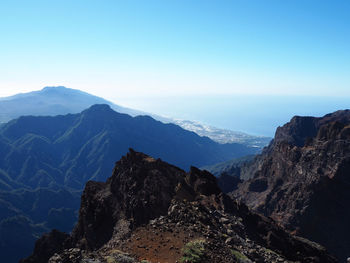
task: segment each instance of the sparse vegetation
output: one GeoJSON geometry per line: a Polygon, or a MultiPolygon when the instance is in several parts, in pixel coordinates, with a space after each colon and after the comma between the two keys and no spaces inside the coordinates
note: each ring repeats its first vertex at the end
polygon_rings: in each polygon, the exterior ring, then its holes
{"type": "MultiPolygon", "coordinates": [[[[136,261],[135,259],[130,257],[127,255],[123,253],[119,253],[115,254],[111,255],[113,256],[108,256],[106,259],[107,263],[135,263],[136,261]]],[[[141,263],[145,263],[147,262],[143,262],[141,263]]]]}
{"type": "Polygon", "coordinates": [[[243,254],[236,250],[232,249],[231,248],[231,252],[232,254],[238,262],[242,263],[246,263],[251,262],[248,257],[247,257],[243,254]]]}
{"type": "Polygon", "coordinates": [[[203,240],[193,240],[195,241],[188,242],[183,249],[183,255],[181,259],[180,258],[180,262],[185,263],[199,263],[204,259],[205,255],[205,241],[203,240]]]}
{"type": "Polygon", "coordinates": [[[277,253],[270,249],[266,248],[265,251],[270,254],[274,254],[277,255],[277,253]]]}

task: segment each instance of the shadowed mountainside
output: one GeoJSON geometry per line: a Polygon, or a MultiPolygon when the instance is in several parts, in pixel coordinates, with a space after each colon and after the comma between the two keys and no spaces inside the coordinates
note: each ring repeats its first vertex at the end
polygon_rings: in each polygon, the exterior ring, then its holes
{"type": "Polygon", "coordinates": [[[40,233],[51,228],[57,228],[63,231],[70,231],[77,218],[77,210],[79,206],[79,194],[88,180],[95,180],[104,181],[113,168],[115,160],[127,152],[129,147],[144,151],[187,169],[193,164],[200,166],[225,160],[254,152],[257,150],[240,144],[219,144],[205,137],[201,137],[196,134],[173,124],[165,124],[146,116],[133,117],[115,112],[107,105],[95,105],[81,113],[56,116],[52,117],[48,116],[35,117],[31,116],[20,117],[0,127],[0,231],[2,238],[0,245],[0,251],[6,262],[14,262],[20,256],[24,256],[32,249],[33,243],[40,233]],[[17,240],[17,246],[22,249],[13,250],[12,236],[16,236],[16,232],[24,237],[17,240]]]}
{"type": "Polygon", "coordinates": [[[27,116],[11,121],[0,128],[0,168],[5,172],[4,179],[3,188],[19,185],[24,185],[30,188],[64,186],[75,188],[82,188],[85,182],[91,179],[98,180],[105,179],[105,174],[113,168],[114,158],[120,158],[130,147],[150,153],[154,156],[160,157],[181,167],[187,169],[191,164],[201,166],[218,162],[256,152],[256,150],[239,144],[219,144],[205,137],[201,137],[194,133],[185,130],[173,124],[164,124],[147,116],[132,117],[128,115],[115,112],[107,105],[95,105],[79,114],[73,114],[51,117],[37,117],[27,116]]]}

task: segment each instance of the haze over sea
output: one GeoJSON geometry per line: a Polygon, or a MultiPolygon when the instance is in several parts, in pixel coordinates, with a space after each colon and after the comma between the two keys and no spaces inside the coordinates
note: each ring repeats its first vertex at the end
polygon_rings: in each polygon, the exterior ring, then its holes
{"type": "Polygon", "coordinates": [[[199,96],[183,96],[139,98],[135,97],[121,100],[121,104],[131,107],[169,117],[199,121],[211,125],[232,130],[246,132],[251,134],[268,136],[273,137],[277,127],[282,125],[287,122],[295,115],[306,116],[321,116],[337,110],[350,108],[350,97],[305,96],[285,95],[220,95],[201,95],[199,96]]]}
{"type": "Polygon", "coordinates": [[[168,1],[151,0],[119,1],[68,0],[52,1],[23,1],[2,1],[0,12],[2,41],[0,41],[1,72],[0,97],[39,89],[45,86],[63,86],[84,91],[132,108],[167,116],[199,121],[220,127],[256,134],[272,136],[277,126],[282,125],[294,115],[309,115],[320,116],[335,110],[349,108],[350,58],[350,19],[350,1],[339,0],[329,1],[279,1],[243,0],[231,1],[186,0],[168,1]],[[237,96],[231,94],[251,94],[237,96]]]}

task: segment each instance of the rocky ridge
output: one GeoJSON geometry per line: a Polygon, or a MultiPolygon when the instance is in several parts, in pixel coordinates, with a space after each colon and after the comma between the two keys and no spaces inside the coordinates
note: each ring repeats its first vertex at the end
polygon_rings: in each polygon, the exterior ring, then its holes
{"type": "Polygon", "coordinates": [[[59,263],[68,262],[179,262],[321,262],[337,262],[320,245],[285,232],[272,219],[253,213],[243,204],[232,199],[221,191],[216,183],[216,178],[208,172],[192,167],[188,173],[176,167],[138,152],[131,151],[117,163],[112,176],[105,183],[95,182],[88,182],[82,195],[79,221],[71,235],[64,239],[61,247],[48,237],[55,235],[52,233],[40,239],[32,256],[22,261],[22,263],[41,262],[59,263]],[[52,251],[50,256],[44,253],[43,248],[49,251],[48,247],[57,247],[56,251],[52,251]]]}
{"type": "Polygon", "coordinates": [[[248,179],[234,190],[233,195],[246,203],[249,207],[258,212],[271,217],[290,231],[320,243],[344,262],[349,255],[350,247],[350,212],[349,208],[350,194],[350,110],[345,110],[329,114],[321,118],[307,117],[294,117],[289,123],[277,129],[275,138],[269,146],[251,163],[243,168],[241,172],[241,179],[248,179]]]}

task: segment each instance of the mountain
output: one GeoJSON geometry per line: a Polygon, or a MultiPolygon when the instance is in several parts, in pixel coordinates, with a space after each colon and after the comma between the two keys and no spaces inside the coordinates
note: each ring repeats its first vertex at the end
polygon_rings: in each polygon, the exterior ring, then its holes
{"type": "Polygon", "coordinates": [[[113,169],[113,160],[122,156],[129,147],[144,151],[173,163],[185,169],[189,168],[192,164],[200,166],[211,164],[256,152],[256,149],[239,144],[219,144],[205,137],[201,137],[174,124],[165,124],[146,116],[133,117],[115,112],[107,105],[94,105],[81,113],[52,117],[48,116],[42,117],[25,116],[9,122],[0,128],[0,142],[2,150],[0,152],[0,168],[9,175],[8,188],[13,184],[21,184],[34,189],[38,187],[46,187],[65,186],[75,188],[82,188],[88,179],[104,180],[107,172],[113,169]]]}
{"type": "Polygon", "coordinates": [[[286,228],[309,239],[324,245],[329,251],[338,257],[341,262],[345,262],[350,255],[350,154],[350,110],[341,110],[320,118],[296,116],[288,123],[277,129],[274,141],[244,169],[241,172],[240,179],[246,179],[232,194],[244,202],[251,208],[258,212],[271,217],[286,228]]]}
{"type": "Polygon", "coordinates": [[[77,90],[68,88],[61,86],[55,87],[46,87],[41,90],[32,92],[19,94],[8,97],[0,98],[0,123],[7,122],[18,117],[31,115],[36,116],[50,116],[78,113],[86,109],[95,104],[106,104],[111,106],[115,110],[119,112],[128,114],[132,116],[141,115],[145,115],[145,113],[140,111],[135,110],[120,106],[102,98],[77,90]]]}
{"type": "Polygon", "coordinates": [[[50,228],[56,228],[60,230],[70,232],[76,220],[80,193],[87,181],[92,180],[104,181],[114,166],[115,161],[128,151],[129,146],[138,150],[147,152],[157,157],[176,164],[184,169],[188,169],[192,163],[199,166],[222,161],[239,156],[254,153],[257,149],[239,144],[219,144],[206,137],[201,137],[174,124],[165,124],[146,116],[133,117],[113,111],[109,105],[93,105],[82,113],[56,116],[24,116],[8,122],[0,127],[0,231],[1,235],[0,252],[6,262],[15,262],[20,256],[24,257],[31,249],[37,236],[50,228]],[[11,241],[18,233],[22,235],[22,239],[11,241]],[[13,247],[22,247],[18,250],[13,250],[13,247]]]}
{"type": "Polygon", "coordinates": [[[36,116],[51,116],[78,113],[86,109],[95,104],[106,104],[119,113],[124,113],[133,116],[144,115],[148,115],[157,120],[167,123],[173,123],[178,125],[185,129],[195,132],[201,136],[206,136],[220,143],[240,143],[250,147],[254,147],[260,149],[268,144],[271,138],[259,136],[254,136],[239,132],[216,128],[192,121],[184,120],[177,120],[120,106],[102,98],[77,90],[59,86],[57,87],[46,87],[42,90],[25,93],[3,98],[0,98],[0,124],[19,117],[31,115],[36,116]]]}
{"type": "Polygon", "coordinates": [[[209,173],[192,167],[188,173],[179,168],[144,154],[132,150],[117,163],[112,175],[105,183],[89,181],[86,185],[82,196],[78,222],[70,236],[55,230],[39,239],[31,256],[20,263],[97,262],[188,262],[192,263],[237,262],[337,262],[320,245],[287,233],[270,219],[253,213],[244,205],[230,198],[219,190],[215,177],[209,173]]]}

